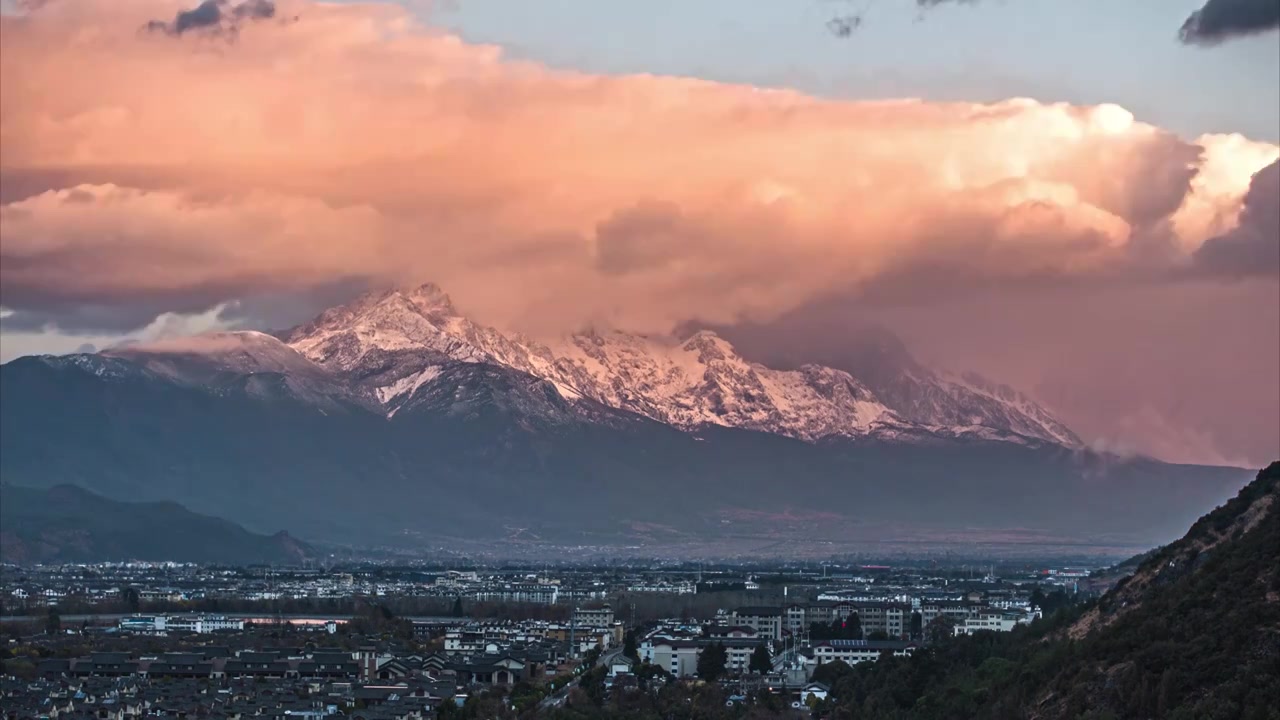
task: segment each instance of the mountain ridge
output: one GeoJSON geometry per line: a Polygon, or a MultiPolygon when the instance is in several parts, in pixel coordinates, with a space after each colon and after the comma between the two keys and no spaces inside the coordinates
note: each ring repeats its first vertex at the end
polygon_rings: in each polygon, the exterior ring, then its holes
{"type": "Polygon", "coordinates": [[[35,488],[71,483],[116,500],[176,500],[194,511],[228,518],[260,533],[283,526],[317,541],[374,542],[433,537],[503,538],[508,524],[550,542],[613,544],[657,541],[632,528],[657,524],[673,529],[675,538],[806,536],[792,520],[769,521],[781,508],[798,517],[830,517],[817,532],[843,541],[876,542],[891,537],[964,533],[969,537],[1031,536],[1133,545],[1155,545],[1237,489],[1244,475],[1235,469],[1169,465],[1148,459],[1107,456],[1048,443],[993,442],[964,433],[954,436],[929,431],[912,439],[832,436],[813,443],[755,430],[712,425],[689,431],[585,399],[568,400],[548,381],[495,364],[436,359],[437,373],[390,413],[363,394],[348,402],[346,384],[299,384],[277,371],[254,372],[241,357],[226,365],[215,356],[165,353],[159,367],[150,356],[75,355],[22,358],[0,366],[0,480],[35,488]]]}
{"type": "Polygon", "coordinates": [[[115,501],[70,484],[60,484],[42,490],[1,483],[0,488],[0,555],[4,562],[35,563],[121,561],[133,560],[243,564],[278,562],[295,563],[315,555],[314,549],[282,530],[272,535],[255,534],[223,518],[194,513],[174,501],[135,503],[115,501]]]}
{"type": "Polygon", "coordinates": [[[448,295],[432,283],[410,289],[395,289],[367,294],[350,303],[324,311],[312,321],[277,335],[283,342],[322,367],[351,376],[391,412],[423,384],[432,381],[442,360],[493,363],[549,381],[568,400],[584,398],[687,430],[713,424],[762,431],[813,441],[829,436],[899,438],[909,439],[935,431],[948,436],[970,435],[988,440],[1047,442],[1078,448],[1081,440],[1049,412],[1024,395],[974,376],[949,381],[908,358],[914,384],[894,390],[895,405],[909,409],[909,420],[853,374],[813,362],[782,370],[745,360],[728,341],[709,329],[697,331],[684,338],[589,330],[544,343],[475,323],[458,312],[448,295]]]}
{"type": "Polygon", "coordinates": [[[1240,487],[1244,475],[1237,469],[1170,465],[1146,458],[1123,458],[987,425],[932,425],[905,421],[848,372],[818,366],[777,371],[746,360],[715,333],[695,333],[682,340],[600,332],[580,333],[553,347],[479,325],[462,316],[438,287],[366,295],[279,336],[242,330],[113,349],[100,354],[23,357],[0,366],[0,480],[33,488],[72,483],[115,500],[175,500],[194,511],[227,518],[261,533],[283,526],[317,541],[391,543],[454,538],[500,541],[509,526],[540,542],[578,544],[648,543],[672,539],[804,537],[803,517],[828,537],[858,543],[906,536],[1077,539],[1106,544],[1153,546],[1240,487]],[[662,526],[663,538],[635,529],[662,526]]]}

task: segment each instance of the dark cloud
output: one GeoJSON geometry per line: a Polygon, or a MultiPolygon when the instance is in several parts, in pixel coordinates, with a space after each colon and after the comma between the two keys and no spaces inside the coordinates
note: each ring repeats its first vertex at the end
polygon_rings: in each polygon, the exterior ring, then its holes
{"type": "Polygon", "coordinates": [[[1280,160],[1254,175],[1236,228],[1221,236],[1208,240],[1198,249],[1193,258],[1197,267],[1207,273],[1236,276],[1259,275],[1280,275],[1280,160]]]}
{"type": "Polygon", "coordinates": [[[39,267],[26,258],[14,257],[6,258],[0,254],[6,270],[12,269],[20,275],[4,275],[0,303],[10,314],[3,319],[4,330],[14,332],[34,332],[51,329],[70,334],[117,335],[136,331],[149,325],[164,314],[195,315],[222,306],[220,318],[245,328],[272,330],[289,328],[312,318],[324,309],[345,303],[381,284],[369,278],[350,276],[299,287],[275,287],[263,278],[245,278],[160,291],[105,291],[101,289],[74,289],[67,283],[32,283],[24,281],[21,273],[39,267]]]}
{"type": "Polygon", "coordinates": [[[274,3],[269,0],[247,0],[233,9],[234,16],[238,18],[261,19],[269,19],[275,16],[275,8],[274,3]]]}
{"type": "Polygon", "coordinates": [[[828,21],[827,26],[832,33],[838,37],[848,37],[863,24],[863,16],[855,14],[835,17],[828,21]]]}
{"type": "Polygon", "coordinates": [[[194,9],[189,11],[180,11],[173,22],[173,31],[180,34],[189,30],[204,27],[215,26],[222,21],[221,4],[218,0],[206,0],[194,9]]]}
{"type": "Polygon", "coordinates": [[[165,313],[198,314],[224,303],[228,295],[213,288],[141,295],[137,297],[56,297],[51,294],[13,293],[6,287],[6,298],[1,304],[12,313],[3,319],[4,331],[19,332],[35,332],[51,329],[71,334],[123,334],[143,328],[165,313]]]}
{"type": "Polygon", "coordinates": [[[35,292],[33,288],[5,288],[5,299],[1,303],[10,313],[3,320],[4,330],[14,332],[36,332],[50,328],[65,333],[114,335],[134,332],[149,325],[164,314],[196,315],[223,305],[220,317],[240,327],[265,330],[277,330],[289,328],[311,319],[324,309],[345,303],[379,285],[370,279],[351,277],[294,289],[264,290],[246,285],[207,286],[159,293],[140,293],[135,296],[91,297],[41,292],[35,292]]]}
{"type": "Polygon", "coordinates": [[[234,32],[238,30],[239,22],[243,20],[260,20],[274,17],[276,10],[272,0],[246,0],[234,6],[229,0],[205,0],[193,9],[178,12],[172,21],[153,20],[146,25],[147,29],[154,32],[163,32],[174,35],[180,35],[189,31],[207,30],[219,32],[224,31],[234,32]]]}
{"type": "Polygon", "coordinates": [[[348,303],[360,295],[375,289],[383,288],[385,284],[366,277],[350,277],[322,283],[308,288],[262,292],[244,296],[232,302],[222,314],[226,320],[235,322],[237,326],[268,331],[276,331],[288,329],[313,319],[324,310],[348,303]]]}
{"type": "Polygon", "coordinates": [[[1188,44],[1213,45],[1232,38],[1260,33],[1280,28],[1280,0],[1208,0],[1202,8],[1192,13],[1183,24],[1179,34],[1181,41],[1188,44]]]}
{"type": "Polygon", "coordinates": [[[596,227],[597,265],[601,271],[610,274],[620,274],[663,267],[675,261],[688,247],[686,237],[690,232],[689,223],[675,204],[649,201],[616,212],[596,227]]]}
{"type": "MultiPolygon", "coordinates": [[[[1183,24],[1178,36],[1184,44],[1213,45],[1233,38],[1266,32],[1280,28],[1280,0],[1207,0],[1202,8],[1192,13],[1183,24]]],[[[978,0],[916,0],[916,6],[927,9],[946,4],[977,4],[978,0]]],[[[844,25],[830,25],[833,32],[839,36],[847,36],[851,32],[838,32],[838,29],[852,30],[844,25]]],[[[861,16],[857,16],[859,21],[861,26],[861,16]]]]}

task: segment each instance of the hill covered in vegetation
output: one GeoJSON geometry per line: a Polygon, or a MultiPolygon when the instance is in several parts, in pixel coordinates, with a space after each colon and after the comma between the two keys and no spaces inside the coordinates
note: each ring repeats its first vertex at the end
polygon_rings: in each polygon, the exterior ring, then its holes
{"type": "Polygon", "coordinates": [[[1094,605],[1062,612],[1031,627],[1005,634],[980,634],[927,648],[906,659],[890,659],[855,667],[839,666],[819,668],[819,676],[833,684],[829,718],[1034,718],[1039,720],[1129,718],[1268,720],[1279,717],[1280,679],[1280,461],[1267,468],[1236,497],[1198,520],[1183,538],[1157,550],[1094,605]]]}

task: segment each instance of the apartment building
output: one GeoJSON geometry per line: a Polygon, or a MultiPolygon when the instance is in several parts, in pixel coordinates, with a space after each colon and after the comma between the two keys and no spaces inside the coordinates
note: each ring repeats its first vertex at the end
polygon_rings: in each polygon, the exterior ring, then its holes
{"type": "Polygon", "coordinates": [[[783,609],[775,607],[767,607],[749,606],[735,609],[731,615],[731,625],[751,627],[760,637],[771,640],[780,641],[782,637],[783,621],[783,609]]]}

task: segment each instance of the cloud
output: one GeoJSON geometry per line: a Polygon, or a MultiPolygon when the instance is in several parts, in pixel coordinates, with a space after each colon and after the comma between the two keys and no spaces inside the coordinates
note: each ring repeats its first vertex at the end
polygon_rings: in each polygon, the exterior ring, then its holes
{"type": "Polygon", "coordinates": [[[238,4],[233,4],[228,0],[205,0],[194,8],[187,10],[179,10],[172,21],[149,20],[144,27],[151,31],[180,35],[188,31],[207,30],[234,34],[238,31],[241,21],[270,19],[275,16],[275,4],[270,0],[245,0],[238,4]]]}
{"type": "MultiPolygon", "coordinates": [[[[1081,106],[1016,99],[994,104],[830,101],[793,92],[658,76],[600,76],[550,69],[421,25],[399,5],[280,2],[273,12],[299,22],[244,24],[232,48],[136,34],[141,17],[179,17],[173,0],[53,2],[3,21],[0,109],[5,151],[0,170],[14,195],[4,203],[3,302],[36,327],[51,321],[81,330],[135,327],[164,309],[188,312],[268,293],[299,293],[347,277],[386,283],[436,279],[482,319],[552,331],[596,321],[658,331],[697,312],[718,321],[780,313],[835,288],[926,275],[965,279],[972,285],[1161,271],[1184,264],[1206,238],[1224,232],[1252,173],[1276,157],[1272,145],[1180,139],[1113,105],[1081,106]],[[183,87],[183,93],[156,93],[155,87],[183,87]]],[[[266,14],[247,3],[216,5],[218,17],[266,14]]]]}
{"type": "Polygon", "coordinates": [[[1207,0],[1204,6],[1190,15],[1184,23],[1179,33],[1181,41],[1188,44],[1212,45],[1231,39],[1280,29],[1280,3],[1275,0],[1207,0]]]}
{"type": "MultiPolygon", "coordinates": [[[[1275,0],[1207,0],[1202,8],[1193,12],[1186,20],[1179,31],[1179,38],[1184,44],[1214,45],[1230,39],[1267,32],[1280,28],[1280,3],[1275,0]]],[[[917,7],[927,9],[946,4],[977,4],[978,0],[916,0],[917,7]]],[[[834,25],[831,30],[841,36],[847,36],[850,32],[836,32],[834,25]]],[[[856,25],[861,26],[861,17],[856,25]]],[[[842,25],[839,29],[847,29],[842,25]]]]}
{"type": "Polygon", "coordinates": [[[15,313],[7,320],[11,328],[32,329],[52,324],[71,331],[127,331],[146,324],[163,312],[195,313],[226,301],[272,289],[305,290],[335,282],[340,266],[346,278],[362,271],[390,278],[394,273],[382,256],[385,241],[396,231],[370,207],[333,207],[319,200],[258,192],[245,195],[199,198],[171,191],[150,191],[106,185],[82,185],[58,191],[51,191],[0,206],[0,302],[15,313]]]}
{"type": "Polygon", "coordinates": [[[1280,446],[1280,285],[1273,277],[1253,276],[1227,282],[1202,274],[1170,281],[1124,279],[1080,281],[1074,285],[1044,283],[1002,284],[960,294],[948,292],[942,301],[926,293],[887,295],[892,288],[854,289],[811,301],[767,324],[741,323],[716,328],[744,355],[770,364],[792,366],[814,362],[847,369],[873,382],[888,383],[903,366],[905,350],[892,335],[867,330],[880,324],[902,338],[910,353],[930,367],[961,371],[971,369],[1034,395],[1087,442],[1110,451],[1122,449],[1178,462],[1262,465],[1278,457],[1280,446]]]}
{"type": "Polygon", "coordinates": [[[145,325],[125,334],[66,333],[53,327],[35,328],[15,328],[11,323],[13,316],[0,315],[0,363],[26,355],[49,353],[58,354],[95,352],[104,349],[190,336],[196,334],[236,328],[241,324],[227,317],[228,305],[219,304],[204,312],[187,314],[172,312],[162,313],[145,325]]]}
{"type": "Polygon", "coordinates": [[[1259,274],[1280,275],[1280,161],[1276,161],[1254,175],[1236,227],[1225,234],[1206,241],[1195,253],[1194,260],[1200,268],[1210,273],[1238,276],[1259,274]]]}

